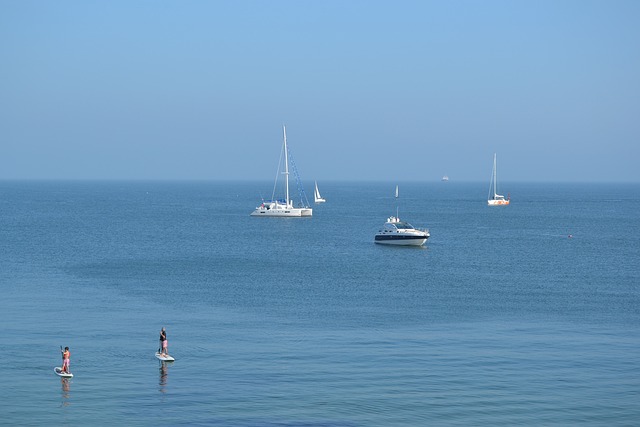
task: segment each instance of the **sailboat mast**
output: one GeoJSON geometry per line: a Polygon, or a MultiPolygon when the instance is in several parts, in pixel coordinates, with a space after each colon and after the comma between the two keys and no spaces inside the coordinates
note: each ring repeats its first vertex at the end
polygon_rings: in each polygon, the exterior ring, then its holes
{"type": "Polygon", "coordinates": [[[284,171],[285,177],[286,200],[287,208],[289,205],[289,190],[288,173],[289,175],[288,166],[288,153],[286,135],[286,128],[283,124],[284,151],[285,161],[285,173],[284,171]]]}
{"type": "Polygon", "coordinates": [[[496,187],[498,184],[498,171],[496,168],[496,153],[493,153],[493,197],[495,200],[497,193],[498,195],[498,188],[496,187]]]}

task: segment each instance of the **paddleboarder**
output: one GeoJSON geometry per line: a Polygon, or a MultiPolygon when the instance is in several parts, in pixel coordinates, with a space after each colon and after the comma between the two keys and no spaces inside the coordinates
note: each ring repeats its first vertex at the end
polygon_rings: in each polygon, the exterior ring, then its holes
{"type": "Polygon", "coordinates": [[[166,331],[164,327],[163,327],[160,332],[160,339],[159,337],[160,343],[160,347],[158,351],[158,353],[162,354],[163,355],[167,355],[168,342],[167,340],[166,331]]]}
{"type": "Polygon", "coordinates": [[[61,372],[69,374],[70,373],[69,369],[70,363],[70,353],[68,345],[64,350],[61,350],[62,354],[63,363],[62,367],[61,372]]]}

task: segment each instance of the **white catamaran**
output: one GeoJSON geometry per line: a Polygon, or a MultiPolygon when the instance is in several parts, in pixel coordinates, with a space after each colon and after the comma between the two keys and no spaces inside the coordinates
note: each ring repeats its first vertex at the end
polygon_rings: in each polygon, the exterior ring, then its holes
{"type": "MultiPolygon", "coordinates": [[[[308,202],[303,205],[301,200],[301,207],[294,207],[294,206],[289,194],[289,153],[287,145],[286,132],[286,128],[283,124],[283,146],[284,166],[285,199],[274,199],[275,191],[278,180],[278,176],[276,174],[276,181],[274,185],[274,189],[272,195],[272,200],[262,202],[250,215],[252,216],[275,217],[308,217],[312,216],[312,209],[308,206],[308,202]]],[[[278,172],[281,169],[279,165],[278,172]]],[[[302,191],[301,198],[304,194],[302,191]]],[[[297,173],[295,178],[298,178],[297,173]]],[[[294,170],[295,172],[295,163],[294,170]]]]}
{"type": "Polygon", "coordinates": [[[324,203],[326,200],[321,196],[319,191],[318,189],[317,180],[315,183],[314,195],[314,199],[315,203],[324,203]]]}
{"type": "Polygon", "coordinates": [[[496,154],[494,153],[493,169],[492,173],[492,177],[490,183],[488,199],[488,206],[500,206],[509,205],[510,201],[510,196],[506,200],[504,196],[497,193],[497,171],[496,154]]]}

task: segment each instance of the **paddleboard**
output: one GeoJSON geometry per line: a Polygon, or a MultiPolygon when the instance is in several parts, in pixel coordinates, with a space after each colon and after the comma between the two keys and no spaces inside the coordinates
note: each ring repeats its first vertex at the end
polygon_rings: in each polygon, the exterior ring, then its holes
{"type": "Polygon", "coordinates": [[[163,355],[160,353],[156,352],[156,354],[155,354],[158,359],[162,361],[167,361],[172,362],[176,360],[171,356],[167,354],[168,355],[163,355]]]}
{"type": "Polygon", "coordinates": [[[64,378],[72,378],[74,374],[70,373],[66,373],[62,372],[62,368],[60,367],[56,367],[55,366],[54,371],[56,374],[57,375],[64,378]]]}

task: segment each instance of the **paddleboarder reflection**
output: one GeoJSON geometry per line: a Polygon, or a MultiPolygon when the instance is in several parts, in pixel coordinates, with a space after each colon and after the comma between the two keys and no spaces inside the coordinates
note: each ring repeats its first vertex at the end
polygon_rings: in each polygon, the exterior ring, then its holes
{"type": "Polygon", "coordinates": [[[168,375],[168,370],[167,363],[161,360],[160,365],[160,376],[159,383],[160,389],[159,387],[160,392],[164,393],[166,388],[167,381],[168,375]]]}
{"type": "Polygon", "coordinates": [[[69,397],[70,399],[70,380],[66,378],[61,378],[61,389],[62,401],[61,406],[69,406],[70,404],[69,397]]]}

